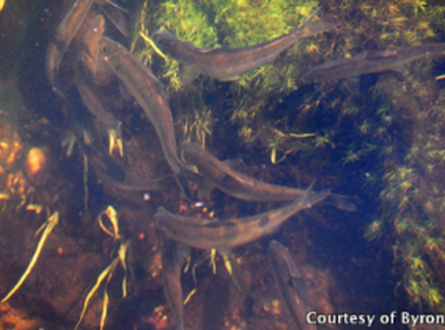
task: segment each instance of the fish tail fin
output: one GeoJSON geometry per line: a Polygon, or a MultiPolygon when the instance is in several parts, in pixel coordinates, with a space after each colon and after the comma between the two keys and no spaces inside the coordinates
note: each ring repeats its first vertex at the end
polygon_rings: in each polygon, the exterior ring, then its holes
{"type": "Polygon", "coordinates": [[[337,209],[349,212],[353,212],[357,211],[357,207],[355,203],[351,201],[349,197],[341,195],[335,194],[330,194],[323,202],[323,204],[332,206],[337,208],[337,209]]]}
{"type": "Polygon", "coordinates": [[[46,55],[46,61],[45,68],[48,81],[54,93],[62,100],[67,103],[69,102],[66,97],[63,93],[60,87],[59,76],[59,70],[62,59],[63,51],[61,48],[62,47],[55,42],[51,42],[48,48],[46,55]]]}
{"type": "Polygon", "coordinates": [[[195,193],[191,191],[189,183],[198,181],[202,179],[202,177],[191,169],[188,166],[181,162],[180,164],[181,166],[180,171],[176,176],[175,174],[175,179],[178,185],[186,197],[191,201],[196,201],[197,198],[195,193]]]}
{"type": "Polygon", "coordinates": [[[317,192],[312,191],[314,183],[313,181],[310,186],[306,190],[300,198],[305,203],[305,207],[303,208],[310,208],[314,205],[326,199],[330,194],[330,190],[324,190],[317,192]]]}
{"type": "Polygon", "coordinates": [[[309,36],[318,33],[330,30],[338,26],[340,22],[336,21],[319,20],[315,21],[313,20],[315,16],[321,8],[320,6],[310,15],[296,31],[299,38],[303,36],[309,36]]]}

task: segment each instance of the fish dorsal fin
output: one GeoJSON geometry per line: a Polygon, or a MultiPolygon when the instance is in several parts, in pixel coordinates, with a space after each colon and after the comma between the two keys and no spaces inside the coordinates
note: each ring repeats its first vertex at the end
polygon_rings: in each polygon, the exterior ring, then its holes
{"type": "Polygon", "coordinates": [[[355,59],[359,60],[363,60],[368,57],[368,51],[364,50],[362,51],[354,57],[355,59]]]}
{"type": "Polygon", "coordinates": [[[243,161],[240,159],[229,159],[222,162],[231,169],[236,171],[241,172],[243,164],[243,161]]]}
{"type": "Polygon", "coordinates": [[[348,91],[353,95],[360,95],[360,77],[352,77],[345,80],[344,83],[348,91]]]}
{"type": "Polygon", "coordinates": [[[124,36],[129,36],[129,31],[127,19],[124,14],[128,14],[128,11],[114,3],[110,1],[105,1],[101,6],[101,10],[104,14],[112,23],[120,33],[124,36]]]}
{"type": "Polygon", "coordinates": [[[191,84],[194,79],[198,76],[198,72],[192,68],[192,67],[180,64],[179,69],[179,75],[181,82],[184,86],[187,86],[191,84]]]}
{"type": "Polygon", "coordinates": [[[198,180],[198,187],[199,185],[198,194],[198,199],[201,200],[208,200],[213,189],[215,189],[215,186],[211,180],[205,177],[203,177],[198,180]]]}
{"type": "Polygon", "coordinates": [[[212,48],[199,48],[199,51],[204,54],[205,54],[212,52],[219,51],[223,48],[219,46],[216,47],[212,48]]]}
{"type": "Polygon", "coordinates": [[[207,219],[202,219],[202,222],[201,220],[200,225],[204,226],[213,227],[213,226],[218,224],[221,221],[217,218],[205,218],[207,219]]]}
{"type": "Polygon", "coordinates": [[[134,99],[133,95],[130,92],[125,84],[120,81],[119,84],[119,90],[125,101],[129,102],[130,101],[134,99]]]}
{"type": "Polygon", "coordinates": [[[403,64],[397,64],[399,65],[395,65],[390,68],[390,70],[397,72],[397,73],[406,74],[408,70],[406,66],[403,64]]]}

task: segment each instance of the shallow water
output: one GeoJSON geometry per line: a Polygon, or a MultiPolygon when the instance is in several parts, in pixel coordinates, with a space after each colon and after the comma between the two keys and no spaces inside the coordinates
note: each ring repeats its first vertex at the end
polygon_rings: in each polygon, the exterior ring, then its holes
{"type": "MultiPolygon", "coordinates": [[[[438,5],[431,3],[419,10],[409,1],[397,7],[397,2],[368,1],[376,10],[373,17],[365,2],[354,2],[349,8],[341,1],[322,6],[320,17],[340,20],[340,28],[302,41],[262,69],[242,77],[239,82],[221,82],[200,76],[193,83],[193,87],[175,89],[176,73],[164,74],[170,68],[138,37],[123,37],[108,20],[105,34],[128,47],[133,40],[138,58],[151,58],[150,67],[167,90],[179,149],[183,140],[205,143],[206,150],[221,160],[229,160],[232,168],[253,178],[278,185],[305,189],[314,181],[314,190],[328,189],[346,196],[358,207],[354,213],[318,204],[291,217],[274,233],[234,249],[242,277],[251,294],[239,290],[225,268],[222,256],[216,255],[216,275],[209,266],[209,251],[192,250],[189,270],[180,277],[185,298],[196,286],[196,291],[184,307],[184,329],[284,329],[293,327],[285,306],[279,299],[266,253],[268,242],[274,238],[286,246],[302,274],[298,294],[317,314],[337,316],[351,314],[375,316],[373,328],[407,329],[401,315],[404,310],[415,316],[423,314],[442,315],[445,248],[443,240],[443,113],[445,97],[442,80],[433,79],[444,69],[441,57],[411,62],[405,74],[385,71],[364,76],[358,81],[359,94],[351,93],[343,80],[296,88],[277,88],[298,80],[291,75],[331,59],[346,57],[367,49],[384,49],[412,45],[395,15],[397,10],[419,26],[430,16],[432,28],[439,26],[438,5]],[[381,324],[394,311],[394,324],[381,324]],[[310,53],[310,44],[317,44],[321,51],[310,53]]],[[[73,329],[79,319],[86,299],[102,274],[102,282],[88,302],[81,329],[99,328],[106,307],[105,329],[160,329],[174,326],[175,320],[163,293],[160,232],[152,218],[160,205],[172,212],[197,218],[233,219],[257,214],[281,207],[286,203],[242,201],[216,189],[198,206],[186,198],[179,188],[164,157],[158,135],[131,94],[131,90],[105,69],[97,86],[107,110],[122,123],[123,158],[116,148],[109,153],[107,132],[81,100],[73,74],[75,64],[82,52],[81,32],[77,32],[62,61],[59,76],[66,101],[54,94],[45,74],[45,53],[58,25],[71,5],[54,1],[7,1],[0,15],[0,203],[0,295],[5,297],[29,266],[53,214],[60,214],[59,223],[46,239],[37,260],[23,284],[9,300],[0,304],[0,329],[73,329]],[[111,214],[99,216],[110,204],[117,212],[117,223],[111,214]],[[66,152],[71,141],[72,152],[66,152]]],[[[140,12],[149,7],[146,26],[152,29],[172,18],[156,2],[142,8],[128,1],[119,4],[129,10],[130,26],[141,27],[140,12]]],[[[416,43],[443,42],[443,30],[436,28],[434,39],[425,30],[416,31],[416,43]]],[[[343,318],[339,324],[320,324],[319,329],[355,329],[367,326],[351,324],[352,318],[343,318]]],[[[189,180],[188,189],[197,196],[200,181],[189,180]]],[[[83,25],[83,30],[100,9],[95,5],[83,25]]],[[[218,20],[219,45],[228,42],[218,20]]],[[[203,7],[210,20],[218,16],[203,7]]],[[[182,16],[182,2],[173,2],[182,16]]],[[[184,15],[184,27],[191,22],[184,15]]]]}

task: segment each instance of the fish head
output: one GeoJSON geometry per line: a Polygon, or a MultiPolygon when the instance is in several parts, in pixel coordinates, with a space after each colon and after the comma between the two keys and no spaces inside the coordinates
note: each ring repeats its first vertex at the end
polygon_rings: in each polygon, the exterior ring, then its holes
{"type": "Polygon", "coordinates": [[[167,213],[166,209],[164,207],[160,206],[161,207],[158,207],[156,214],[155,214],[153,219],[157,227],[160,228],[162,227],[162,220],[163,218],[167,213]]]}
{"type": "Polygon", "coordinates": [[[102,37],[99,42],[99,50],[102,55],[106,58],[108,58],[112,56],[117,53],[122,46],[118,43],[107,37],[102,37]]]}
{"type": "Polygon", "coordinates": [[[159,48],[164,52],[173,56],[177,53],[177,48],[180,41],[174,37],[171,33],[164,29],[160,29],[162,30],[158,30],[153,36],[153,39],[156,43],[159,48]]]}

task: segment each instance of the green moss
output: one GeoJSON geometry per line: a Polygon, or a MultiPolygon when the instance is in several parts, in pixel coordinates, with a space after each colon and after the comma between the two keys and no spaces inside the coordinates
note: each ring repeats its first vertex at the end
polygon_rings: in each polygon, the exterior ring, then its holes
{"type": "MultiPolygon", "coordinates": [[[[155,54],[151,46],[136,33],[134,49],[168,87],[173,99],[172,105],[184,138],[207,143],[214,138],[223,138],[229,135],[238,136],[236,143],[250,150],[260,151],[272,163],[284,161],[291,155],[298,154],[300,160],[310,164],[310,159],[318,159],[330,168],[335,164],[346,172],[353,166],[372,163],[364,170],[363,183],[381,187],[380,192],[374,196],[374,203],[381,203],[380,214],[373,215],[374,222],[369,226],[366,235],[370,238],[379,238],[384,227],[389,229],[385,232],[398,254],[397,260],[403,284],[413,302],[426,304],[445,312],[443,300],[445,290],[437,284],[445,280],[436,269],[439,260],[445,260],[445,245],[442,240],[445,182],[441,179],[445,174],[445,154],[442,141],[444,126],[445,93],[438,91],[425,60],[408,65],[409,74],[381,73],[372,90],[364,90],[359,97],[354,96],[338,82],[329,83],[297,90],[297,79],[307,68],[329,60],[354,56],[365,49],[372,50],[434,42],[436,34],[443,33],[445,25],[444,13],[445,7],[420,0],[389,1],[379,0],[337,0],[326,3],[320,11],[322,19],[338,18],[342,23],[339,29],[304,39],[278,57],[274,62],[244,75],[238,80],[229,84],[221,84],[207,77],[201,77],[195,81],[192,88],[182,90],[178,75],[178,64],[172,59],[166,60],[155,54]],[[281,104],[293,98],[298,99],[292,105],[283,110],[281,104]],[[215,132],[217,119],[226,124],[215,132]]],[[[278,37],[299,26],[318,6],[317,1],[213,0],[209,1],[189,0],[166,0],[161,3],[147,2],[136,25],[149,36],[162,27],[167,28],[178,38],[199,47],[235,47],[251,45],[278,37]]]]}

